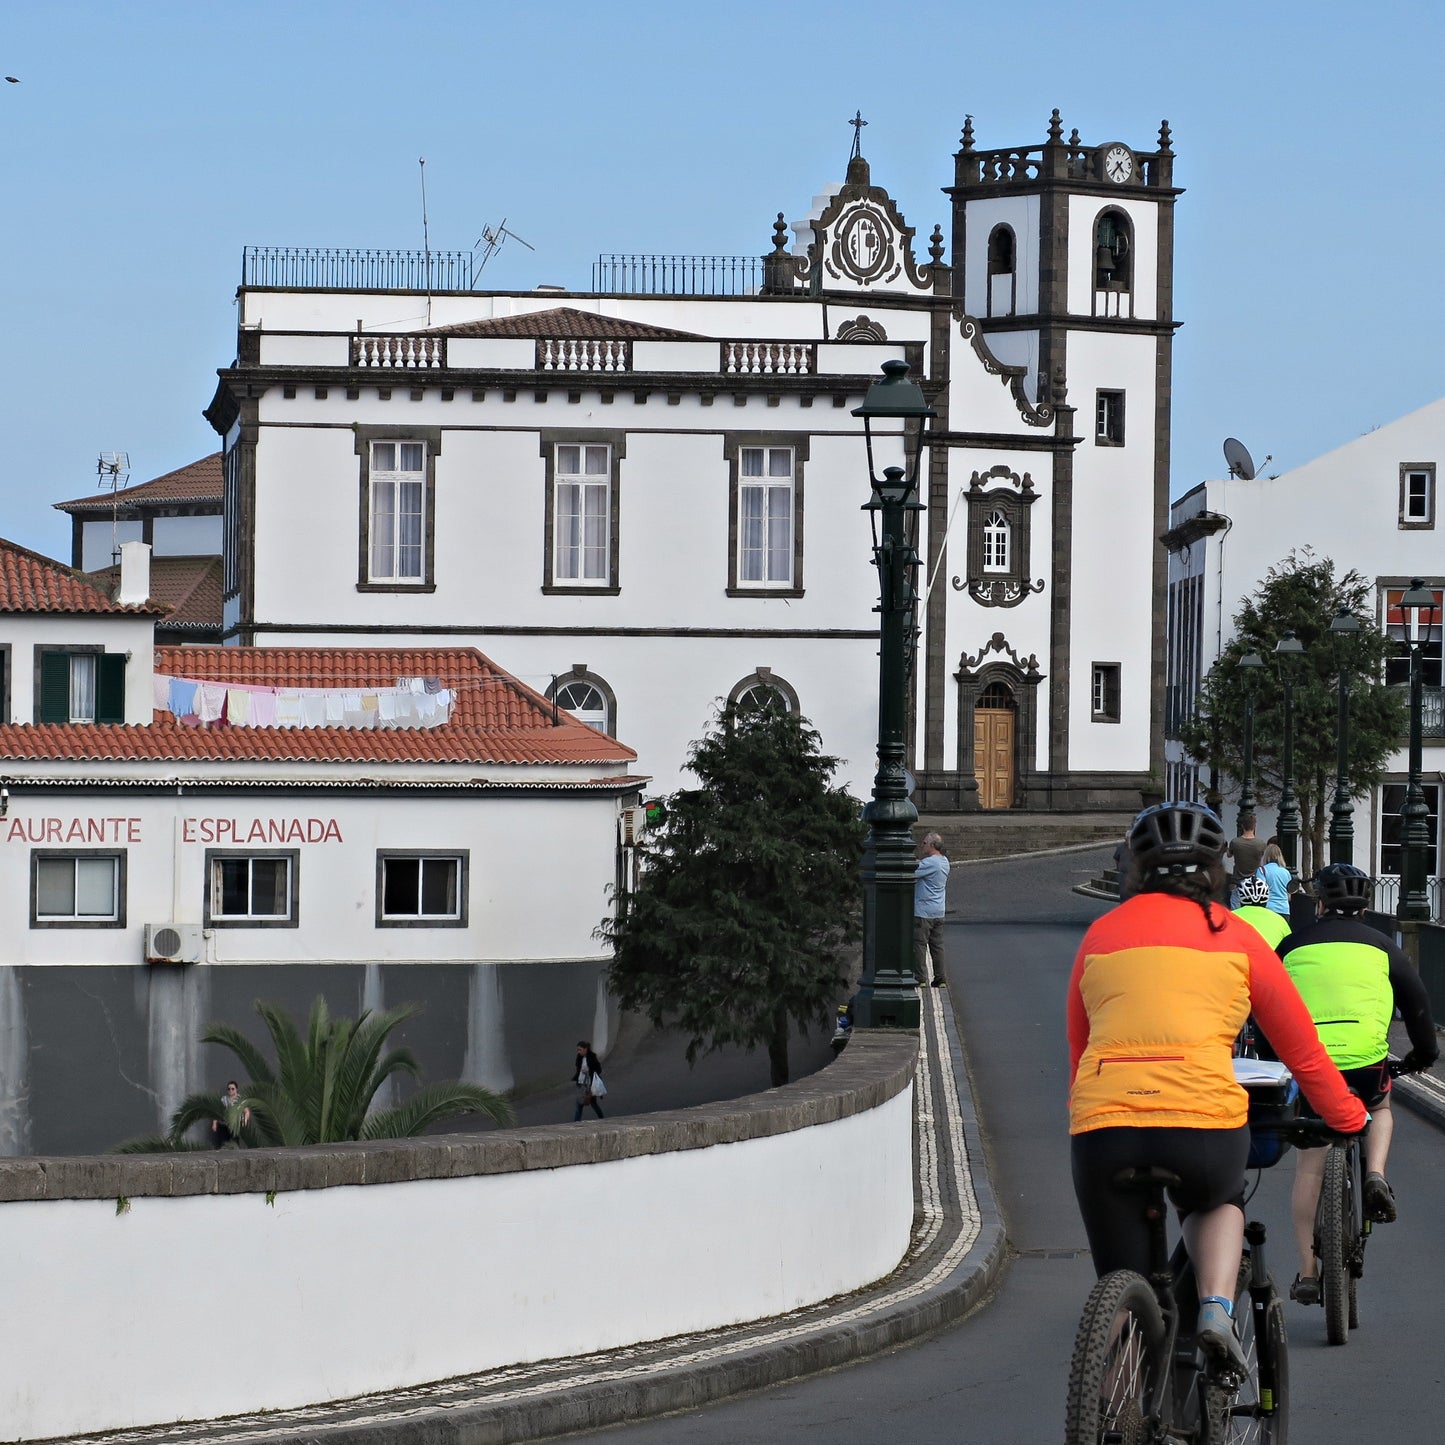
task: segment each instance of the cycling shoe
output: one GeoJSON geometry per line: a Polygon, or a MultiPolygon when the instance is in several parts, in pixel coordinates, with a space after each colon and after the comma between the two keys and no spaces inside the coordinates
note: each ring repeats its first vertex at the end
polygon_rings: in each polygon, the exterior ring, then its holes
{"type": "Polygon", "coordinates": [[[1234,1329],[1234,1321],[1221,1300],[1210,1298],[1201,1304],[1196,1332],[1199,1346],[1213,1363],[1233,1371],[1243,1378],[1249,1375],[1249,1366],[1234,1329]]]}
{"type": "Polygon", "coordinates": [[[1297,1303],[1309,1306],[1318,1305],[1321,1300],[1321,1287],[1318,1277],[1297,1275],[1289,1290],[1290,1298],[1297,1303]]]}
{"type": "Polygon", "coordinates": [[[1397,1206],[1390,1186],[1383,1176],[1377,1173],[1369,1173],[1366,1178],[1363,1187],[1363,1200],[1365,1216],[1372,1222],[1383,1223],[1395,1222],[1397,1218],[1397,1206]]]}

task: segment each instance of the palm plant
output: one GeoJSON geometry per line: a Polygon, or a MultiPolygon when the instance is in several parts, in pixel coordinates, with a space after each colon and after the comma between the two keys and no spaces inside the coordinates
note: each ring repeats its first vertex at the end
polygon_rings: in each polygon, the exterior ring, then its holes
{"type": "Polygon", "coordinates": [[[275,1069],[254,1042],[229,1025],[212,1024],[202,1041],[222,1045],[235,1054],[248,1078],[233,1104],[210,1092],[192,1093],[179,1105],[166,1136],[133,1141],[120,1147],[119,1153],[191,1148],[184,1137],[193,1125],[215,1121],[226,1125],[245,1147],[268,1147],[411,1137],[422,1133],[435,1122],[479,1112],[502,1124],[512,1122],[512,1109],[504,1097],[482,1086],[456,1081],[421,1086],[401,1104],[372,1111],[372,1101],[383,1084],[396,1073],[418,1078],[417,1063],[409,1048],[387,1048],[389,1034],[422,1011],[417,1004],[361,1014],[357,1019],[332,1018],[323,997],[318,996],[312,1004],[304,1038],[290,1015],[278,1006],[258,1001],[256,1007],[269,1034],[276,1059],[275,1069]]]}

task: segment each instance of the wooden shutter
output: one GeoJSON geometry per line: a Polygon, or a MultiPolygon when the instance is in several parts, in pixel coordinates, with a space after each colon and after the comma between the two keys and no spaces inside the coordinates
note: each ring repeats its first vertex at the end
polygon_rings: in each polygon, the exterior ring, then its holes
{"type": "Polygon", "coordinates": [[[96,694],[95,723],[123,723],[125,719],[124,689],[126,658],[124,654],[104,654],[96,658],[96,694]]]}
{"type": "Polygon", "coordinates": [[[40,655],[41,673],[38,723],[64,723],[69,721],[71,655],[64,652],[45,652],[40,655]]]}

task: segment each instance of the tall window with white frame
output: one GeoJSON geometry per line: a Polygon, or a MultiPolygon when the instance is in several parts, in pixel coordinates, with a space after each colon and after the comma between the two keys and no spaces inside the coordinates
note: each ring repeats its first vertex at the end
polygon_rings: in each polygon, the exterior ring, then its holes
{"type": "Polygon", "coordinates": [[[1434,463],[1403,464],[1400,469],[1400,499],[1399,524],[1402,529],[1430,529],[1434,527],[1436,467],[1434,463]]]}
{"type": "Polygon", "coordinates": [[[604,444],[567,444],[558,444],[555,455],[554,583],[605,586],[609,585],[611,460],[610,447],[604,444]]]}
{"type": "Polygon", "coordinates": [[[792,587],[794,578],[794,451],[788,447],[741,447],[739,453],[737,578],[740,587],[792,587]]]}
{"type": "Polygon", "coordinates": [[[1125,423],[1124,392],[1116,390],[1099,390],[1096,394],[1096,426],[1095,445],[1122,446],[1125,439],[1125,423]]]}
{"type": "Polygon", "coordinates": [[[1012,566],[1011,545],[1011,529],[1008,519],[1001,509],[994,509],[985,519],[982,535],[983,547],[983,558],[982,565],[985,572],[1007,573],[1012,566]]]}
{"type": "Polygon", "coordinates": [[[425,582],[425,484],[426,444],[420,441],[386,440],[371,443],[370,472],[371,496],[369,579],[373,582],[405,584],[425,582]]]}
{"type": "Polygon", "coordinates": [[[1121,668],[1119,663],[1103,663],[1095,662],[1092,671],[1091,721],[1117,723],[1121,716],[1121,668]]]}

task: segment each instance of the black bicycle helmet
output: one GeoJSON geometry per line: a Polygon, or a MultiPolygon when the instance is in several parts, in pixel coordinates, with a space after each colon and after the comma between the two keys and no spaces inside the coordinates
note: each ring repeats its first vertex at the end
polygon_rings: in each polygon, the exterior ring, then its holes
{"type": "Polygon", "coordinates": [[[1254,873],[1243,878],[1238,885],[1238,893],[1241,905],[1261,906],[1267,903],[1270,891],[1268,882],[1260,873],[1254,873]]]}
{"type": "Polygon", "coordinates": [[[1131,852],[1142,873],[1186,874],[1216,863],[1222,858],[1227,842],[1222,822],[1211,809],[1200,803],[1168,802],[1149,807],[1138,814],[1130,828],[1128,839],[1131,852]]]}
{"type": "Polygon", "coordinates": [[[1373,889],[1372,880],[1366,872],[1355,865],[1339,863],[1326,865],[1318,871],[1313,881],[1317,897],[1328,909],[1343,913],[1356,913],[1367,907],[1372,899],[1373,889]]]}

